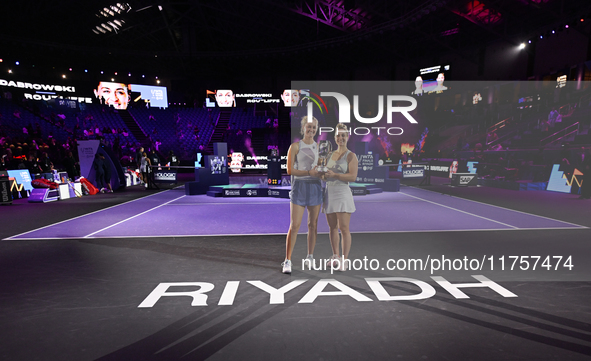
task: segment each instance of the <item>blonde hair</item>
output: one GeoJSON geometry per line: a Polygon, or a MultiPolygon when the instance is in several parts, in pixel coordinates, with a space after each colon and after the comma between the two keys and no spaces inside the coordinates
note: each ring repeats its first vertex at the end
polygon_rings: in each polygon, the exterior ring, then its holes
{"type": "MultiPolygon", "coordinates": [[[[301,125],[300,134],[303,135],[304,135],[304,128],[305,126],[308,121],[308,117],[306,116],[304,116],[301,121],[301,125]]],[[[315,122],[317,127],[318,127],[318,121],[314,116],[313,118],[313,122],[315,122]]]]}
{"type": "Polygon", "coordinates": [[[336,126],[336,131],[335,136],[341,131],[343,131],[349,135],[349,131],[346,125],[347,124],[342,123],[338,123],[336,126]]]}

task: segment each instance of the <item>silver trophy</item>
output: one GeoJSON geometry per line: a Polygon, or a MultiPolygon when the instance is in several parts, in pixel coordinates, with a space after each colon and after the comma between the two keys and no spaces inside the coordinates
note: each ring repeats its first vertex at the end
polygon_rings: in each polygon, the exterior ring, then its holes
{"type": "Polygon", "coordinates": [[[318,150],[319,160],[320,165],[318,168],[318,172],[325,173],[328,171],[328,167],[326,166],[328,157],[332,150],[332,143],[327,140],[323,140],[319,142],[319,152],[318,150]]]}

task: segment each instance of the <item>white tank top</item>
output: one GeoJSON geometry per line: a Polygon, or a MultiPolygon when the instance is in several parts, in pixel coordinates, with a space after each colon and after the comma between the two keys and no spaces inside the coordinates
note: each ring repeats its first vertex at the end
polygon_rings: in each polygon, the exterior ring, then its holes
{"type": "MultiPolygon", "coordinates": [[[[336,161],[333,158],[334,152],[330,154],[329,159],[327,163],[327,167],[334,172],[340,174],[344,174],[348,173],[348,155],[350,152],[349,150],[343,155],[342,155],[340,159],[336,161]]],[[[339,185],[348,185],[350,182],[346,182],[336,179],[331,180],[325,182],[327,186],[332,185],[332,186],[339,185]]]]}
{"type": "MultiPolygon", "coordinates": [[[[297,155],[294,164],[294,169],[308,171],[313,169],[318,163],[318,147],[316,141],[311,144],[307,144],[300,140],[299,143],[299,151],[297,155]]],[[[315,180],[319,178],[317,178],[310,176],[294,176],[294,179],[303,180],[315,180]]]]}

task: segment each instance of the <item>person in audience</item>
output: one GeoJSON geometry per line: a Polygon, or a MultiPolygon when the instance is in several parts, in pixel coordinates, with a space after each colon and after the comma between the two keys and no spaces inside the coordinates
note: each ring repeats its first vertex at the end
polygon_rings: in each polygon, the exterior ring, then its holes
{"type": "Polygon", "coordinates": [[[560,127],[562,124],[563,117],[562,116],[559,112],[556,112],[555,123],[556,126],[560,127]]]}
{"type": "Polygon", "coordinates": [[[36,157],[32,154],[29,154],[28,159],[26,163],[26,166],[32,176],[42,173],[41,167],[37,161],[36,157]]]}
{"type": "Polygon", "coordinates": [[[138,169],[140,169],[141,165],[141,162],[144,151],[144,149],[143,147],[139,147],[136,153],[135,157],[137,168],[138,169]]]}
{"type": "MultiPolygon", "coordinates": [[[[177,156],[175,155],[173,150],[170,150],[169,153],[168,157],[167,162],[170,166],[178,166],[180,163],[177,156]]],[[[200,147],[203,147],[202,144],[200,147]]],[[[201,151],[202,148],[200,148],[201,151]]]]}
{"type": "Polygon", "coordinates": [[[77,175],[76,165],[76,161],[73,156],[73,152],[69,151],[68,150],[66,158],[63,160],[63,164],[65,169],[68,174],[68,178],[69,178],[73,181],[76,179],[77,175]]]}
{"type": "Polygon", "coordinates": [[[149,158],[145,152],[143,152],[141,156],[140,163],[141,180],[146,184],[149,189],[150,186],[149,181],[150,181],[149,177],[149,173],[151,164],[149,158]]]}
{"type": "Polygon", "coordinates": [[[150,162],[153,165],[160,165],[161,162],[159,157],[155,149],[152,149],[149,154],[150,162]]]}
{"type": "Polygon", "coordinates": [[[543,132],[548,132],[549,130],[549,123],[547,119],[542,119],[540,122],[540,131],[543,132]]]}
{"type": "Polygon", "coordinates": [[[93,162],[93,168],[95,171],[95,179],[96,185],[100,192],[103,193],[105,192],[105,182],[104,161],[104,157],[102,157],[97,153],[93,162]]]}
{"type": "Polygon", "coordinates": [[[51,172],[53,168],[53,164],[49,157],[47,152],[42,152],[41,159],[40,157],[39,163],[43,174],[44,173],[51,173],[51,172]]]}
{"type": "Polygon", "coordinates": [[[548,122],[549,126],[553,128],[555,124],[556,117],[558,113],[556,109],[557,108],[552,108],[548,116],[548,122]]]}
{"type": "Polygon", "coordinates": [[[103,154],[99,154],[103,162],[103,167],[104,177],[106,188],[105,190],[104,188],[104,193],[108,193],[113,192],[113,190],[111,184],[111,166],[110,162],[106,160],[103,154]]]}

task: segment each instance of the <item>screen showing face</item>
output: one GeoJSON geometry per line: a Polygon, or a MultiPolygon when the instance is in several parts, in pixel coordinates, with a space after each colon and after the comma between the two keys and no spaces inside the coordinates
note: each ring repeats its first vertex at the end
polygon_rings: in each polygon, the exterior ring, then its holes
{"type": "Polygon", "coordinates": [[[101,81],[98,85],[94,92],[100,103],[103,104],[114,107],[116,109],[127,109],[129,102],[129,90],[125,83],[105,82],[101,81]]]}
{"type": "Polygon", "coordinates": [[[232,107],[236,106],[234,94],[232,90],[217,90],[215,95],[216,101],[219,107],[232,107]]]}
{"type": "Polygon", "coordinates": [[[283,102],[286,107],[293,107],[298,105],[300,100],[300,92],[299,90],[289,89],[285,89],[281,95],[283,102]]]}
{"type": "Polygon", "coordinates": [[[94,93],[100,104],[103,104],[118,109],[123,110],[127,109],[132,98],[134,105],[143,100],[147,107],[152,107],[167,108],[168,104],[166,87],[145,85],[131,84],[101,81],[94,91],[94,93]]]}
{"type": "Polygon", "coordinates": [[[419,75],[416,76],[415,81],[415,90],[411,93],[418,96],[425,94],[440,93],[449,88],[443,83],[446,79],[446,75],[450,70],[450,65],[438,65],[432,67],[424,68],[419,70],[419,75]]]}

